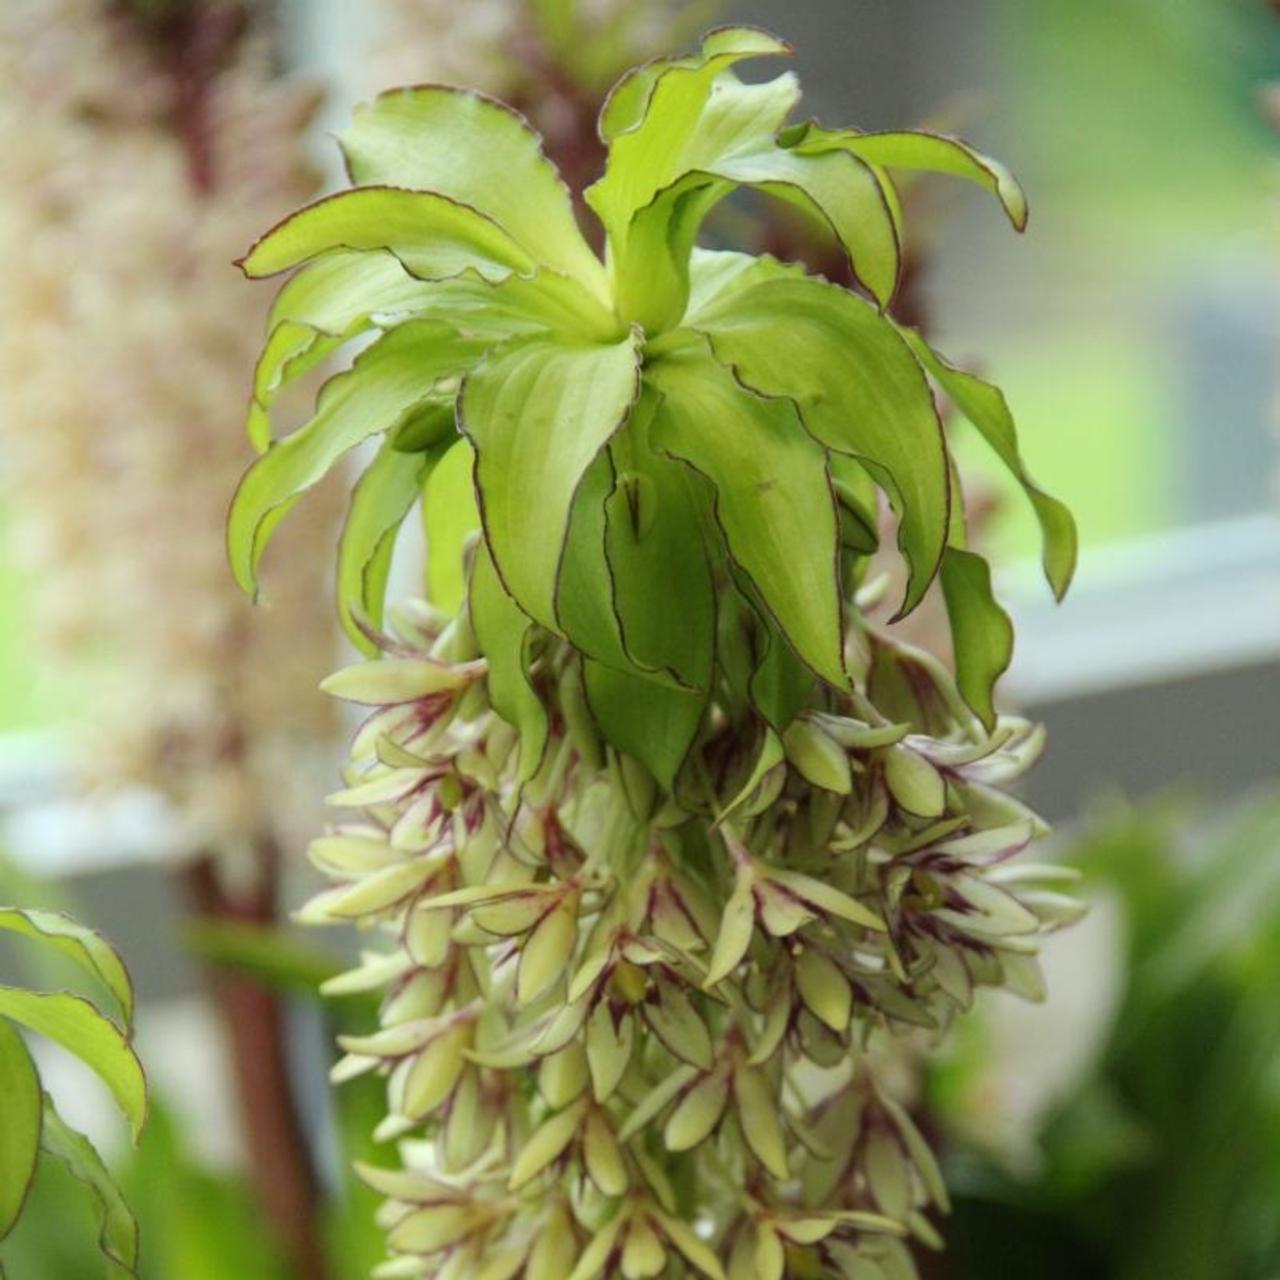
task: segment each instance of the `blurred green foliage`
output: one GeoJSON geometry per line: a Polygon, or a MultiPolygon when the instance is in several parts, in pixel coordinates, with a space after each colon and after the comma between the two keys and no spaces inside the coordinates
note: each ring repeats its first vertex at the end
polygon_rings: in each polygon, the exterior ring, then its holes
{"type": "MultiPolygon", "coordinates": [[[[958,298],[939,311],[937,320],[1000,354],[993,368],[1022,425],[1028,462],[1037,477],[1074,509],[1086,547],[1164,530],[1214,513],[1252,515],[1262,488],[1247,483],[1269,441],[1269,348],[1240,339],[1267,323],[1267,291],[1276,261],[1273,208],[1280,150],[1258,94],[1280,71],[1280,19],[1260,0],[986,0],[973,86],[989,99],[981,134],[1015,169],[1031,196],[1031,226],[1013,271],[988,288],[987,255],[979,241],[970,246],[974,269],[959,279],[958,298]],[[1230,321],[1217,347],[1208,339],[1230,321]]],[[[993,519],[993,544],[1004,552],[1034,550],[1034,530],[1010,498],[993,519]]],[[[992,468],[992,490],[1005,490],[992,468]]]]}
{"type": "Polygon", "coordinates": [[[1007,119],[1031,144],[1020,161],[1022,179],[1047,202],[1069,201],[1074,219],[1086,219],[1082,232],[1124,237],[1139,253],[1131,268],[1151,264],[1157,253],[1186,256],[1186,233],[1200,228],[1221,235],[1243,225],[1259,226],[1260,173],[1275,153],[1275,137],[1258,106],[1258,91],[1280,68],[1280,25],[1264,0],[1074,0],[1068,7],[1051,0],[989,0],[989,42],[998,53],[1009,96],[1007,119]]]}
{"type": "MultiPolygon", "coordinates": [[[[141,1143],[110,1159],[111,1170],[140,1227],[141,1242],[140,1280],[292,1280],[247,1180],[239,1171],[208,1165],[190,1133],[184,1132],[181,1116],[154,1093],[141,1143]]],[[[384,1240],[373,1216],[379,1199],[350,1173],[353,1159],[376,1165],[388,1158],[369,1136],[384,1113],[383,1081],[373,1076],[352,1082],[330,1096],[331,1116],[316,1140],[329,1192],[323,1220],[333,1280],[363,1280],[384,1255],[384,1240]]],[[[0,1245],[0,1273],[15,1280],[84,1280],[103,1275],[106,1262],[96,1245],[93,1212],[83,1189],[59,1160],[43,1155],[19,1225],[0,1245]]],[[[282,994],[319,1003],[318,983],[341,967],[327,953],[280,929],[197,919],[184,930],[183,944],[204,962],[256,977],[282,994]]],[[[0,961],[17,968],[20,979],[34,985],[76,990],[87,984],[75,964],[45,948],[16,949],[0,935],[0,961]]],[[[0,890],[7,901],[72,907],[65,888],[33,878],[0,854],[0,890]]],[[[361,997],[322,1003],[335,1030],[353,1029],[367,1020],[367,1004],[361,997]]]]}
{"type": "MultiPolygon", "coordinates": [[[[117,1180],[138,1221],[141,1235],[140,1280],[291,1280],[246,1179],[238,1173],[208,1166],[197,1154],[176,1113],[154,1100],[140,1146],[111,1161],[117,1180]]],[[[95,1244],[93,1220],[82,1189],[57,1161],[44,1157],[22,1221],[0,1248],[0,1263],[14,1280],[87,1280],[103,1274],[104,1261],[95,1244]]],[[[341,1180],[328,1204],[325,1234],[334,1280],[363,1280],[384,1255],[383,1239],[374,1222],[375,1196],[345,1173],[352,1158],[378,1162],[367,1136],[383,1113],[382,1081],[374,1078],[347,1085],[335,1098],[336,1149],[331,1153],[332,1175],[341,1180]]]]}
{"type": "MultiPolygon", "coordinates": [[[[958,1207],[948,1230],[947,1276],[965,1280],[1008,1274],[1117,1280],[1272,1280],[1280,1267],[1280,1011],[1275,994],[1280,965],[1280,797],[1268,795],[1208,825],[1202,811],[1180,799],[1123,815],[1086,837],[1072,855],[1093,892],[1118,897],[1125,927],[1123,995],[1093,1068],[1053,1107],[1037,1139],[1044,1160],[1036,1176],[1019,1180],[980,1152],[954,1152],[958,1207]]],[[[963,1093],[943,1075],[933,1093],[944,1109],[963,1093]]]]}

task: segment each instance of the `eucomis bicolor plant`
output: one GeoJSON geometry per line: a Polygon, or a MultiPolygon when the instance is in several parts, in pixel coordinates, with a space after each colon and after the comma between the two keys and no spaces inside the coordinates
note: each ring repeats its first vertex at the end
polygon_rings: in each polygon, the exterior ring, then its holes
{"type": "Polygon", "coordinates": [[[1022,483],[1040,521],[1051,588],[1065,591],[1076,555],[1071,516],[1027,477],[1001,392],[955,367],[890,317],[903,233],[894,170],[942,171],[986,186],[1021,229],[1025,199],[1008,172],[953,138],[788,124],[800,92],[793,75],[743,84],[734,64],[789,49],[765,32],[715,30],[696,53],[645,64],[618,82],[600,116],[609,159],[585,198],[606,232],[603,262],[580,235],[568,193],[523,120],[493,100],[441,85],[394,90],[359,110],[341,141],[354,188],[305,208],[260,239],[241,264],[251,277],[286,273],[257,373],[249,432],[260,451],[230,511],[230,558],[247,590],[272,532],[294,501],[357,444],[378,439],[354,491],[338,554],[340,614],[371,660],[333,676],[330,692],[370,707],[335,804],[351,814],[312,845],[313,861],[335,881],[302,914],[365,925],[370,949],[334,991],[385,990],[380,1027],[348,1040],[336,1074],[385,1073],[389,1113],[379,1135],[398,1150],[399,1167],[364,1171],[386,1200],[387,1277],[577,1280],[606,1275],[889,1280],[914,1274],[910,1242],[939,1243],[928,1213],[948,1200],[928,1145],[877,1069],[902,1033],[942,1030],[982,985],[1038,995],[1037,937],[1075,913],[1053,870],[1010,861],[1045,829],[1004,787],[1038,755],[1040,731],[994,713],[991,687],[1010,657],[1011,623],[992,596],[987,563],[965,545],[964,504],[933,396],[940,389],[1022,483]],[[715,204],[745,186],[791,203],[826,225],[847,252],[863,293],[849,292],[772,258],[698,248],[698,233],[715,204]],[[870,619],[880,493],[896,512],[906,613],[939,577],[954,641],[955,674],[870,619]],[[373,337],[325,387],[308,424],[273,441],[271,403],[282,386],[353,339],[373,337]],[[428,532],[428,599],[382,608],[396,530],[420,502],[428,532]]]}

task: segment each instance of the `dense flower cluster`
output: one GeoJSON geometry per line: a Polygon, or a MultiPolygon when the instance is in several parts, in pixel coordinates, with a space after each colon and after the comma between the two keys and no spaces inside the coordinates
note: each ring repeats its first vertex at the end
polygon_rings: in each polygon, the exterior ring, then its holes
{"type": "Polygon", "coordinates": [[[647,774],[598,738],[573,650],[545,632],[535,642],[531,679],[551,711],[551,736],[532,780],[521,786],[517,733],[489,708],[487,672],[466,614],[448,622],[423,604],[401,610],[382,657],[331,677],[329,692],[372,709],[355,739],[344,788],[329,800],[351,814],[311,846],[313,862],[335,882],[303,912],[310,921],[357,920],[371,936],[359,967],[329,984],[333,992],[384,991],[379,1029],[346,1039],[338,1080],[375,1070],[386,1075],[389,1113],[378,1136],[400,1142],[404,1171],[363,1170],[386,1200],[383,1218],[393,1256],[380,1276],[546,1280],[693,1275],[753,1280],[825,1275],[884,1280],[915,1275],[907,1240],[940,1243],[927,1212],[947,1209],[947,1194],[927,1142],[875,1068],[878,1047],[913,1029],[942,1030],[983,985],[1039,994],[1038,938],[1077,913],[1054,868],[1010,861],[1045,829],[1005,788],[1036,759],[1041,731],[1016,719],[985,732],[936,662],[862,622],[848,638],[852,692],[827,691],[782,735],[745,731],[718,705],[672,799],[661,799],[647,774]]]}
{"type": "Polygon", "coordinates": [[[190,823],[192,845],[232,849],[276,820],[281,782],[296,775],[300,743],[321,739],[332,722],[310,693],[332,659],[324,546],[334,509],[324,500],[288,533],[294,572],[273,589],[271,614],[255,617],[227,577],[222,532],[227,496],[243,464],[245,447],[236,429],[266,299],[247,292],[229,263],[248,234],[305,196],[315,185],[300,143],[316,95],[276,78],[269,48],[251,31],[235,39],[202,83],[191,66],[183,73],[125,6],[94,0],[7,0],[0,15],[0,136],[7,172],[0,200],[0,386],[4,465],[18,551],[35,572],[40,640],[78,661],[105,659],[111,676],[95,685],[94,739],[81,762],[104,781],[135,780],[164,789],[190,823]]]}

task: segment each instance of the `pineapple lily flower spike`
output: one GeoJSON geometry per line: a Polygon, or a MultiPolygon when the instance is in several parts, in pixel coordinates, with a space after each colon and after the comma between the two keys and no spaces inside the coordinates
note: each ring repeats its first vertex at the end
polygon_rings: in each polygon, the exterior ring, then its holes
{"type": "Polygon", "coordinates": [[[1018,229],[1027,218],[1022,192],[1006,170],[952,138],[787,124],[799,96],[793,74],[747,85],[733,65],[788,47],[754,28],[714,30],[696,53],[649,62],[618,82],[600,114],[609,159],[585,198],[606,231],[603,263],[579,233],[568,192],[520,117],[479,94],[433,85],[391,91],[360,110],[341,140],[354,188],[306,207],[261,238],[241,264],[251,277],[294,271],[277,296],[255,382],[249,432],[261,454],[238,488],[228,522],[232,567],[250,592],[270,534],[295,501],[355,445],[380,440],[355,487],[338,552],[339,613],[369,660],[335,675],[329,691],[369,708],[334,806],[348,814],[312,845],[312,860],[334,881],[301,915],[364,925],[371,948],[331,989],[384,991],[379,1028],[344,1041],[337,1079],[375,1070],[387,1078],[388,1115],[379,1129],[402,1167],[362,1171],[381,1194],[390,1256],[378,1275],[470,1280],[826,1276],[886,1280],[913,1275],[912,1243],[941,1243],[928,1211],[948,1207],[937,1165],[908,1111],[885,1087],[883,1065],[907,1031],[940,1033],[983,985],[1039,996],[1038,936],[1077,913],[1056,869],[1010,862],[1045,826],[1004,790],[1039,754],[1039,730],[994,712],[992,686],[1009,661],[1013,634],[982,557],[966,548],[963,501],[930,384],[943,391],[1023,485],[1042,527],[1047,578],[1061,596],[1076,560],[1072,517],[1027,477],[999,390],[955,368],[887,314],[899,273],[901,217],[893,170],[947,172],[989,188],[1018,229]],[[771,258],[697,247],[711,208],[741,186],[790,202],[827,226],[848,255],[865,297],[771,258]],[[939,577],[955,654],[955,674],[869,618],[880,492],[896,512],[905,614],[939,577]],[[322,389],[310,422],[275,441],[271,406],[281,388],[355,338],[374,336],[322,389]],[[427,597],[383,608],[396,531],[419,502],[428,533],[427,597]]]}

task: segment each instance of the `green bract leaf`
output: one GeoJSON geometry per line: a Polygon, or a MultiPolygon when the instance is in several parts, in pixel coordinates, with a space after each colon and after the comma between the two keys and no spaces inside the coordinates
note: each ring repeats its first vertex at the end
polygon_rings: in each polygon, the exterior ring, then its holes
{"type": "Polygon", "coordinates": [[[664,397],[653,423],[653,444],[705,476],[715,487],[715,513],[731,556],[750,578],[762,600],[800,656],[833,686],[846,686],[837,559],[837,520],[822,448],[804,430],[791,401],[761,398],[745,388],[698,343],[654,363],[646,372],[646,381],[664,397]]]}
{"type": "Polygon", "coordinates": [[[391,250],[411,274],[427,280],[451,277],[471,268],[486,279],[499,280],[513,273],[530,273],[537,263],[494,221],[467,205],[435,193],[372,185],[328,196],[296,212],[262,237],[238,263],[248,277],[257,278],[278,274],[334,250],[391,250]]]}
{"type": "Polygon", "coordinates": [[[1035,511],[1042,533],[1044,571],[1057,599],[1065,595],[1074,573],[1078,550],[1078,537],[1074,519],[1065,505],[1045,492],[1030,477],[1019,453],[1016,426],[1003,393],[996,387],[952,365],[927,345],[916,331],[904,328],[901,332],[920,361],[960,412],[970,421],[1022,486],[1035,511]]]}
{"type": "Polygon", "coordinates": [[[608,230],[615,292],[620,313],[655,331],[677,323],[689,297],[689,257],[700,223],[717,201],[738,185],[751,185],[790,201],[826,223],[849,254],[856,274],[883,305],[891,298],[897,283],[900,255],[893,213],[876,172],[849,150],[805,151],[782,147],[777,138],[800,93],[790,73],[763,84],[742,84],[728,68],[743,58],[788,49],[749,30],[721,32],[693,57],[657,64],[624,86],[608,115],[639,114],[639,122],[626,131],[613,132],[606,174],[586,195],[608,230]],[[641,113],[641,93],[648,95],[641,113]]]}
{"type": "Polygon", "coordinates": [[[589,1099],[585,1096],[576,1103],[546,1120],[525,1142],[512,1167],[509,1183],[512,1189],[517,1189],[528,1182],[560,1156],[573,1140],[589,1106],[589,1099]]]}
{"type": "Polygon", "coordinates": [[[733,574],[738,591],[719,598],[719,658],[728,687],[740,702],[753,706],[773,729],[782,732],[812,695],[815,681],[812,669],[804,664],[770,617],[766,608],[758,602],[758,594],[740,571],[733,574]]]}
{"type": "Polygon", "coordinates": [[[0,1106],[4,1120],[0,1127],[0,1239],[7,1235],[19,1218],[37,1165],[40,1146],[42,1106],[39,1076],[22,1036],[12,1025],[0,1019],[0,1106]]]}
{"type": "Polygon", "coordinates": [[[768,255],[759,256],[731,251],[718,251],[695,248],[692,252],[689,265],[690,281],[689,304],[682,322],[689,327],[697,327],[703,313],[766,280],[790,278],[804,278],[808,275],[802,264],[783,262],[768,255]]]}
{"type": "Polygon", "coordinates": [[[975,150],[959,139],[924,131],[907,131],[863,133],[856,130],[825,130],[815,125],[808,127],[795,148],[802,152],[820,152],[836,148],[847,150],[868,163],[881,168],[914,170],[948,175],[973,181],[996,195],[1015,229],[1025,230],[1028,212],[1025,194],[1016,179],[1005,166],[975,150]]]}
{"type": "Polygon", "coordinates": [[[294,500],[323,477],[340,456],[371,435],[395,427],[402,415],[424,400],[437,379],[462,371],[477,359],[484,347],[476,340],[466,338],[437,321],[413,321],[390,331],[358,357],[350,370],[331,379],[320,393],[316,415],[302,428],[275,444],[245,473],[236,492],[228,519],[228,550],[233,572],[244,591],[256,591],[256,569],[272,534],[294,500]]]}
{"type": "Polygon", "coordinates": [[[688,1223],[666,1214],[656,1213],[654,1217],[667,1236],[689,1263],[710,1280],[725,1280],[724,1272],[713,1250],[688,1223]]]}
{"type": "Polygon", "coordinates": [[[407,318],[439,319],[471,337],[497,341],[550,329],[589,338],[607,338],[618,334],[618,322],[587,288],[571,277],[541,270],[527,277],[513,275],[490,281],[472,269],[442,280],[422,280],[410,275],[394,253],[378,250],[365,252],[333,251],[304,266],[282,287],[268,316],[268,337],[257,367],[247,430],[256,448],[263,451],[271,439],[270,409],[280,389],[318,364],[345,343],[374,327],[389,328],[407,318]]]}
{"type": "Polygon", "coordinates": [[[487,550],[482,544],[477,550],[472,570],[470,593],[470,614],[478,645],[488,660],[488,691],[495,710],[520,733],[520,777],[526,781],[536,772],[545,750],[548,728],[547,710],[528,678],[534,634],[533,623],[507,594],[495,570],[487,550]]]}
{"type": "Polygon", "coordinates": [[[774,147],[769,150],[730,157],[717,166],[716,173],[739,184],[750,184],[785,200],[825,223],[845,250],[855,276],[882,306],[887,306],[896,290],[900,271],[900,251],[894,218],[879,180],[871,168],[849,152],[807,154],[774,147]]]}
{"type": "Polygon", "coordinates": [[[426,454],[400,452],[392,439],[386,439],[375,458],[355,485],[338,547],[337,596],[339,616],[348,638],[360,649],[371,656],[377,652],[376,646],[359,624],[361,620],[373,628],[381,626],[387,581],[397,534],[405,517],[419,496],[421,486],[442,451],[438,448],[426,454]]]}
{"type": "Polygon", "coordinates": [[[867,469],[853,456],[832,451],[828,460],[841,514],[841,537],[843,545],[862,557],[875,553],[879,545],[879,510],[876,485],[867,469]]]}
{"type": "Polygon", "coordinates": [[[80,1058],[102,1078],[130,1123],[134,1139],[140,1134],[146,1111],[146,1083],[141,1065],[124,1033],[85,999],[71,994],[34,992],[0,985],[0,1014],[58,1043],[80,1058]]]}
{"type": "Polygon", "coordinates": [[[556,594],[556,613],[565,635],[582,654],[617,670],[630,671],[634,666],[624,647],[616,605],[614,581],[606,555],[606,503],[615,490],[616,475],[610,451],[605,448],[589,465],[574,495],[569,527],[560,561],[556,594]]]}
{"type": "MultiPolygon", "coordinates": [[[[646,169],[633,163],[607,167],[605,178],[592,191],[602,200],[598,209],[609,230],[614,291],[620,313],[656,331],[670,326],[684,311],[689,291],[689,260],[694,239],[709,209],[732,190],[737,179],[723,170],[737,154],[768,154],[776,150],[772,139],[798,98],[798,85],[790,74],[761,85],[744,85],[728,72],[715,80],[699,110],[685,119],[668,121],[665,147],[644,147],[646,169]]],[[[672,84],[665,82],[657,89],[653,110],[670,114],[692,103],[676,105],[682,95],[666,93],[672,84]]],[[[638,133],[626,135],[614,145],[620,152],[643,136],[652,143],[651,115],[638,133]]],[[[691,85],[683,82],[678,86],[686,97],[691,85]]]]}
{"type": "Polygon", "coordinates": [[[684,466],[656,454],[628,428],[617,439],[613,450],[616,484],[606,503],[606,551],[616,609],[626,650],[637,666],[649,670],[663,670],[685,687],[704,690],[710,687],[714,649],[715,610],[712,579],[702,538],[699,495],[692,491],[696,482],[684,466]],[[679,617],[679,626],[671,626],[671,617],[679,617]]]}
{"type": "Polygon", "coordinates": [[[524,610],[544,626],[560,630],[555,601],[558,573],[568,531],[573,498],[585,472],[625,419],[637,395],[639,347],[634,335],[612,345],[567,345],[539,338],[520,342],[491,355],[467,377],[460,401],[460,423],[476,450],[476,484],[486,537],[504,585],[524,610]]]}
{"type": "Polygon", "coordinates": [[[766,726],[761,735],[761,746],[750,773],[746,780],[740,787],[737,793],[719,815],[718,823],[723,823],[741,806],[747,801],[768,772],[783,761],[784,753],[781,740],[773,730],[766,726]]]}
{"type": "Polygon", "coordinates": [[[90,1191],[99,1228],[98,1245],[112,1266],[112,1273],[117,1266],[130,1276],[136,1275],[139,1250],[139,1235],[136,1220],[97,1151],[85,1136],[66,1125],[57,1112],[51,1099],[44,1095],[42,1147],[50,1155],[64,1163],[73,1176],[90,1191]]]}
{"type": "Polygon", "coordinates": [[[503,104],[473,91],[437,85],[394,89],[355,109],[352,125],[338,136],[353,184],[394,184],[437,193],[477,209],[498,224],[538,262],[578,278],[602,299],[608,296],[603,266],[585,242],[577,226],[567,188],[542,149],[540,139],[523,118],[503,104]]]}
{"type": "Polygon", "coordinates": [[[765,395],[791,397],[809,432],[827,448],[857,456],[874,471],[900,514],[899,543],[911,571],[901,612],[916,606],[937,570],[947,534],[949,493],[946,444],[928,384],[911,352],[888,321],[855,294],[815,279],[766,281],[704,312],[697,327],[709,336],[717,357],[732,367],[743,384],[765,395]]]}
{"type": "Polygon", "coordinates": [[[588,660],[584,666],[588,702],[603,734],[614,746],[642,762],[669,793],[674,787],[675,779],[690,749],[708,701],[708,693],[674,688],[588,660]]]}
{"type": "Polygon", "coordinates": [[[457,439],[427,476],[423,500],[423,522],[427,543],[426,582],[428,600],[436,607],[452,615],[460,608],[467,591],[463,555],[465,544],[480,529],[480,519],[473,485],[474,451],[465,439],[457,439]]]}
{"type": "Polygon", "coordinates": [[[779,1117],[780,1103],[777,1095],[759,1069],[743,1064],[734,1072],[733,1083],[734,1098],[743,1132],[751,1151],[772,1176],[781,1180],[788,1177],[788,1163],[786,1142],[779,1117]]]}
{"type": "Polygon", "coordinates": [[[723,27],[708,33],[697,53],[656,59],[625,74],[610,93],[600,115],[600,134],[611,146],[605,176],[588,192],[589,203],[603,216],[623,217],[648,202],[657,191],[680,174],[678,149],[691,140],[718,76],[737,62],[753,57],[790,55],[791,45],[758,28],[723,27]]]}
{"type": "Polygon", "coordinates": [[[126,1021],[132,1019],[134,998],[131,980],[117,952],[96,932],[59,913],[10,907],[0,909],[0,930],[16,933],[46,944],[74,961],[106,987],[115,999],[126,1021]]]}
{"type": "Polygon", "coordinates": [[[1014,635],[1012,623],[993,595],[989,565],[982,556],[953,546],[946,549],[940,576],[952,636],[957,684],[962,696],[988,730],[994,729],[996,719],[993,694],[995,683],[1008,667],[1012,658],[1014,635]]]}
{"type": "Polygon", "coordinates": [[[255,369],[254,388],[247,428],[250,439],[259,452],[265,450],[271,439],[270,408],[280,388],[315,366],[345,342],[369,328],[374,314],[396,315],[415,311],[429,295],[432,284],[410,276],[401,263],[389,252],[332,252],[307,265],[282,286],[267,317],[267,339],[255,369]]]}
{"type": "Polygon", "coordinates": [[[659,471],[677,465],[653,455],[645,444],[656,400],[651,394],[639,403],[627,423],[587,469],[575,495],[558,577],[556,611],[563,633],[583,655],[612,670],[683,689],[708,687],[712,652],[710,581],[695,514],[690,525],[690,496],[659,471]],[[688,625],[677,629],[667,626],[671,605],[680,592],[687,592],[688,625]],[[661,527],[652,519],[659,501],[676,528],[661,527]],[[623,613],[630,632],[624,640],[623,613]]]}

